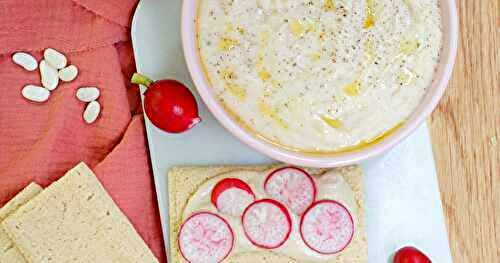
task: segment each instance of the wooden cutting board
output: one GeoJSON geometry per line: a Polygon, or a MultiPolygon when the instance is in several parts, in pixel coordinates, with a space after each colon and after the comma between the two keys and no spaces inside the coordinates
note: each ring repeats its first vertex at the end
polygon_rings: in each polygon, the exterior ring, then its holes
{"type": "Polygon", "coordinates": [[[498,262],[500,254],[500,80],[500,0],[458,0],[461,33],[460,46],[453,77],[445,96],[431,118],[430,125],[443,205],[447,221],[450,245],[455,262],[498,262]]]}

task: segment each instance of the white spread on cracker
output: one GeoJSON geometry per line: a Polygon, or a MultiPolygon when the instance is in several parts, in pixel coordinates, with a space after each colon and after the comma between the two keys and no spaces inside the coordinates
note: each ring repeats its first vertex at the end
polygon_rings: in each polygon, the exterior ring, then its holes
{"type": "MultiPolygon", "coordinates": [[[[216,183],[225,178],[237,178],[242,180],[248,184],[252,189],[257,199],[268,198],[272,198],[264,192],[263,185],[269,171],[262,172],[246,171],[236,171],[234,172],[224,173],[209,180],[199,187],[197,191],[190,198],[183,212],[183,221],[196,211],[209,211],[220,214],[210,201],[211,192],[216,183]]],[[[325,199],[333,199],[343,204],[350,212],[356,222],[358,214],[355,196],[353,190],[338,172],[332,170],[320,176],[313,176],[316,182],[317,190],[317,196],[316,200],[325,199]]],[[[303,241],[300,235],[299,230],[300,216],[289,211],[292,221],[292,231],[290,237],[281,247],[270,251],[288,256],[300,262],[321,262],[329,260],[336,257],[336,255],[322,255],[315,252],[308,248],[303,241]]],[[[225,218],[233,229],[236,237],[234,249],[231,253],[232,256],[240,253],[264,250],[251,244],[249,240],[245,237],[241,223],[241,218],[237,216],[220,215],[225,218]]]]}
{"type": "Polygon", "coordinates": [[[442,38],[439,0],[323,0],[319,1],[299,0],[201,0],[198,21],[198,37],[199,53],[214,92],[221,103],[244,126],[260,137],[284,147],[299,151],[330,152],[350,148],[371,142],[405,121],[418,105],[432,80],[439,57],[442,38]]]}

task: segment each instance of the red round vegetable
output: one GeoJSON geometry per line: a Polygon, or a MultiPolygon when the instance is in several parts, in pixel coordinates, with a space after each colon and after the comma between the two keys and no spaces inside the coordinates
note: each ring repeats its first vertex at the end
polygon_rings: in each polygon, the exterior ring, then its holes
{"type": "Polygon", "coordinates": [[[222,213],[234,216],[241,216],[245,208],[249,205],[255,200],[255,196],[249,185],[243,181],[239,179],[235,178],[225,178],[218,182],[214,187],[212,191],[211,197],[211,201],[214,206],[222,213]]]}
{"type": "Polygon", "coordinates": [[[274,171],[269,174],[264,183],[264,189],[269,195],[289,207],[291,211],[299,215],[303,213],[315,200],[316,196],[316,186],[313,178],[305,170],[295,167],[283,167],[274,171]]]}
{"type": "Polygon", "coordinates": [[[311,205],[304,213],[302,216],[300,224],[300,233],[305,244],[311,249],[320,254],[333,254],[338,253],[345,249],[351,242],[354,234],[354,224],[352,216],[346,207],[334,200],[320,200],[311,205]]]}
{"type": "Polygon", "coordinates": [[[198,109],[195,97],[187,87],[181,83],[175,80],[165,80],[153,81],[141,74],[135,73],[132,78],[131,82],[135,84],[141,84],[148,88],[144,94],[144,109],[147,116],[154,125],[162,130],[171,133],[181,133],[191,128],[201,121],[198,113],[198,109]]]}
{"type": "Polygon", "coordinates": [[[292,227],[292,223],[291,218],[286,208],[282,204],[275,200],[271,199],[262,199],[254,202],[247,207],[243,213],[242,218],[242,223],[245,235],[251,243],[258,247],[266,249],[274,249],[279,247],[287,241],[290,235],[292,227]]]}
{"type": "Polygon", "coordinates": [[[182,256],[190,263],[221,262],[227,257],[233,248],[234,242],[234,234],[232,229],[225,219],[211,212],[199,212],[192,215],[182,224],[179,232],[178,241],[179,248],[182,256]]]}
{"type": "Polygon", "coordinates": [[[422,252],[416,248],[414,247],[407,246],[402,248],[398,250],[394,256],[393,262],[396,263],[432,263],[432,261],[422,252]]]}

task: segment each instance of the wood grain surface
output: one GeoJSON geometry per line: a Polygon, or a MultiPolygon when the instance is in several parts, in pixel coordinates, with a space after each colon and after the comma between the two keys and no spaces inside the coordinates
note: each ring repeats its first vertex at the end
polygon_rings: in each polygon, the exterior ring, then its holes
{"type": "Polygon", "coordinates": [[[500,85],[499,81],[500,69],[500,0],[457,0],[459,10],[461,38],[459,51],[453,77],[445,96],[431,118],[430,123],[435,158],[439,176],[440,187],[454,262],[474,262],[493,263],[500,262],[500,85]]]}

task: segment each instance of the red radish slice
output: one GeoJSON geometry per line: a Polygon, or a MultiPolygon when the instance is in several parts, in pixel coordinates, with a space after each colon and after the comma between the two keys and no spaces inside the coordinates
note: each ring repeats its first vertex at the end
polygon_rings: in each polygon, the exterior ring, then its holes
{"type": "Polygon", "coordinates": [[[212,191],[211,200],[212,204],[222,213],[234,216],[241,216],[245,208],[255,200],[255,196],[249,185],[243,181],[239,179],[233,178],[227,178],[218,182],[214,187],[212,191]]]}
{"type": "Polygon", "coordinates": [[[225,219],[215,214],[208,212],[201,212],[191,215],[182,225],[179,233],[178,242],[179,247],[182,255],[188,262],[195,263],[201,262],[206,263],[216,263],[220,262],[226,258],[232,250],[234,242],[234,235],[231,228],[225,219]]]}
{"type": "Polygon", "coordinates": [[[322,200],[315,203],[306,210],[301,219],[300,226],[300,232],[303,240],[308,247],[321,254],[335,254],[345,249],[351,241],[354,233],[354,227],[353,218],[345,206],[333,200],[322,200]]]}
{"type": "Polygon", "coordinates": [[[272,249],[277,248],[284,244],[287,239],[288,239],[291,232],[291,219],[289,214],[285,207],[280,203],[271,199],[263,199],[256,201],[247,207],[244,212],[242,218],[242,224],[246,236],[250,241],[250,242],[259,247],[267,249],[272,249]]]}
{"type": "Polygon", "coordinates": [[[283,167],[272,172],[266,179],[264,183],[264,188],[267,193],[274,198],[283,203],[293,212],[300,215],[315,201],[316,195],[316,186],[312,177],[305,171],[299,168],[293,167],[283,167]]]}

